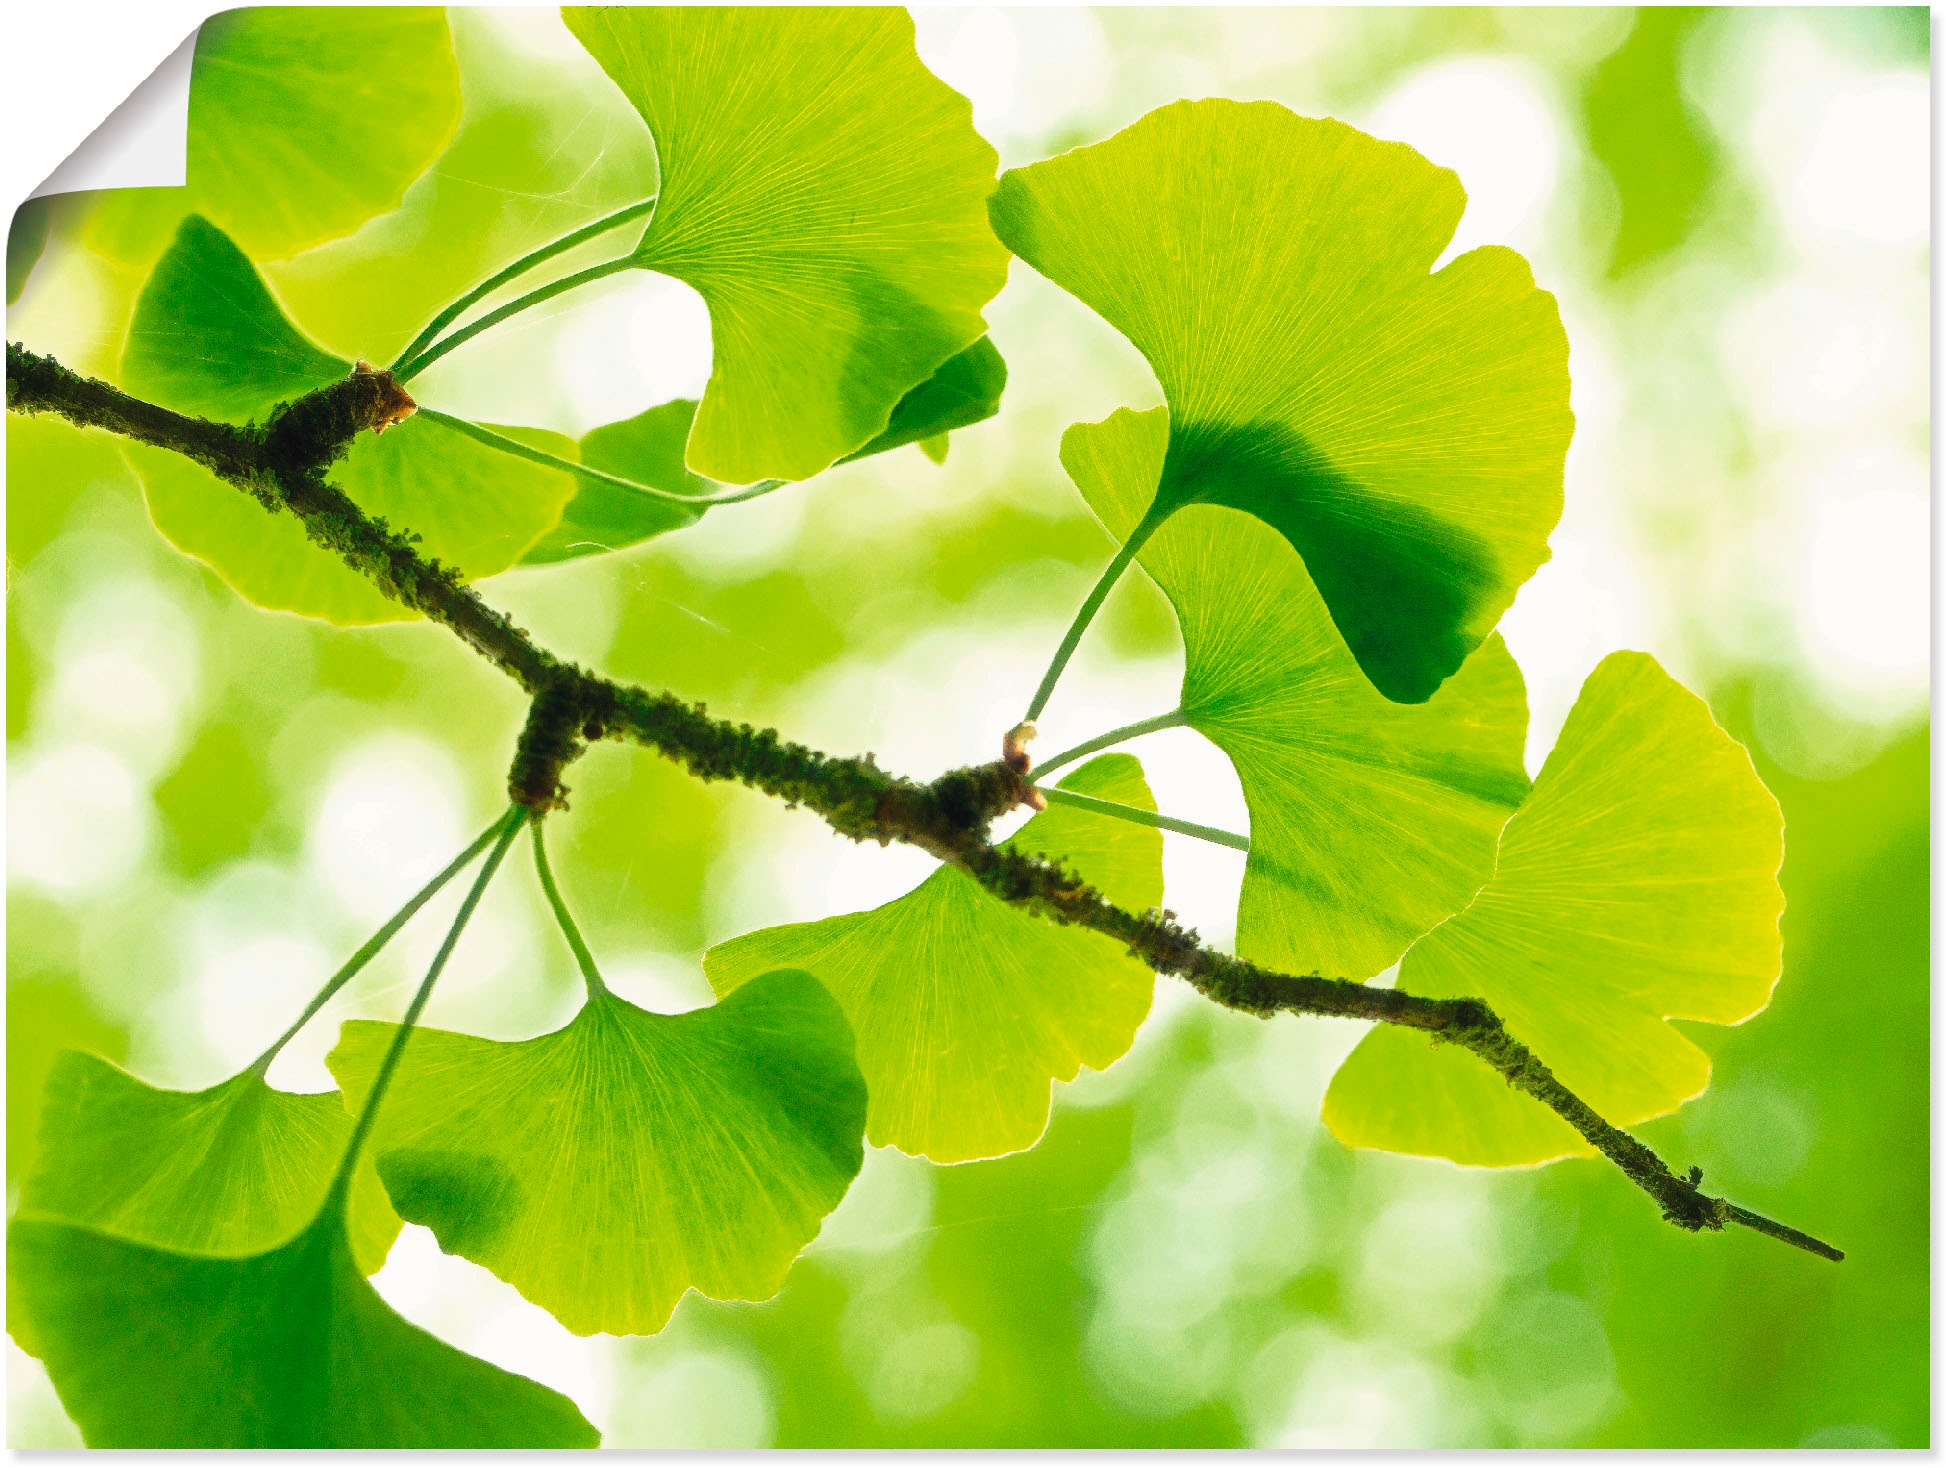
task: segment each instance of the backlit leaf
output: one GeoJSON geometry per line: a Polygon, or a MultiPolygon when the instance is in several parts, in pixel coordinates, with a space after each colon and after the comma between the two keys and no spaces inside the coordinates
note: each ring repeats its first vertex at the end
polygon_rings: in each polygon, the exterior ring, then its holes
{"type": "MultiPolygon", "coordinates": [[[[444,1249],[483,1264],[578,1333],[646,1334],[660,1329],[688,1287],[716,1299],[762,1300],[777,1292],[792,1261],[841,1199],[861,1164],[865,1097],[844,1015],[814,979],[800,972],[767,974],[714,1007],[674,1016],[649,1013],[609,994],[592,999],[564,1029],[526,1041],[504,1043],[433,1029],[413,1033],[375,1133],[381,1176],[402,1216],[432,1228],[444,1249]]],[[[354,1020],[327,1061],[355,1105],[365,1096],[396,1026],[354,1020]]]]}
{"type": "Polygon", "coordinates": [[[52,200],[43,197],[26,200],[13,213],[7,236],[6,259],[6,304],[10,306],[18,301],[28,278],[43,252],[48,238],[52,200]]]}
{"type": "MultiPolygon", "coordinates": [[[[916,442],[938,461],[943,460],[948,433],[994,416],[1006,378],[1005,362],[987,337],[952,358],[899,403],[885,432],[846,459],[858,459],[916,442]]],[[[583,477],[559,524],[522,557],[522,564],[544,564],[619,549],[696,522],[704,512],[583,477]]],[[[580,440],[579,461],[671,493],[698,496],[718,492],[724,487],[691,472],[684,462],[685,447],[697,408],[696,401],[679,399],[655,407],[630,419],[597,427],[580,440]]]]}
{"type": "MultiPolygon", "coordinates": [[[[1527,801],[1506,827],[1496,873],[1470,907],[1416,944],[1401,967],[1400,987],[1422,995],[1483,997],[1564,1083],[1610,1122],[1624,1127],[1674,1110],[1709,1084],[1709,1058],[1665,1019],[1737,1024],[1765,1007],[1780,968],[1782,822],[1777,804],[1756,775],[1746,751],[1715,724],[1706,706],[1642,653],[1614,653],[1587,681],[1527,801]]],[[[1334,1078],[1325,1102],[1325,1121],[1345,1143],[1496,1166],[1538,1163],[1591,1150],[1567,1124],[1464,1052],[1381,1026],[1366,1037],[1334,1078]]]]}
{"type": "Polygon", "coordinates": [[[1425,701],[1484,639],[1546,552],[1562,503],[1563,459],[1571,432],[1565,340],[1552,297],[1536,288],[1525,261],[1506,248],[1479,248],[1432,272],[1465,206],[1458,179],[1402,144],[1380,142],[1337,121],[1302,118],[1276,104],[1215,100],[1168,104],[1107,141],[1005,174],[991,206],[996,232],[1022,258],[1100,313],[1148,357],[1170,406],[1172,431],[1152,511],[1155,521],[1192,502],[1228,505],[1262,518],[1295,546],[1360,667],[1389,699],[1425,701]]]}
{"type": "Polygon", "coordinates": [[[1006,258],[985,217],[997,156],[972,128],[970,104],[923,68],[914,50],[912,21],[902,9],[832,7],[570,7],[566,23],[648,123],[661,165],[660,202],[636,255],[641,266],[684,280],[702,294],[711,314],[714,366],[688,445],[687,461],[697,472],[728,483],[809,477],[883,433],[899,401],[985,332],[980,310],[1004,283],[1006,258]]]}
{"type": "Polygon", "coordinates": [[[353,231],[367,220],[392,208],[447,143],[460,119],[460,78],[444,13],[439,7],[353,7],[251,6],[222,12],[204,22],[197,35],[190,90],[186,205],[218,221],[253,257],[278,257],[353,231]]]}
{"type": "MultiPolygon", "coordinates": [[[[718,994],[731,995],[774,966],[791,965],[811,971],[837,998],[850,1018],[870,1098],[868,1140],[942,1163],[991,1157],[1032,1147],[1048,1124],[1052,1080],[1072,1080],[1082,1065],[1103,1070],[1127,1051],[1152,1001],[1154,974],[1117,942],[1087,930],[1058,926],[1001,902],[963,873],[943,865],[910,893],[872,911],[761,930],[716,946],[705,954],[704,970],[718,994]]],[[[1009,842],[1014,848],[1060,861],[1124,907],[1139,911],[1161,904],[1160,831],[1064,804],[1033,817],[1009,842]]],[[[1059,783],[1063,788],[1152,810],[1153,800],[1132,756],[1102,755],[1059,783]]]]}
{"type": "Polygon", "coordinates": [[[906,444],[944,437],[950,432],[985,420],[997,414],[1007,377],[1005,362],[989,337],[984,337],[946,362],[933,375],[906,394],[895,407],[885,430],[843,461],[871,456],[906,444]]]}
{"type": "MultiPolygon", "coordinates": [[[[352,366],[314,346],[284,315],[252,264],[214,224],[193,215],[183,225],[138,300],[121,371],[129,391],[183,412],[237,421],[261,418],[275,405],[345,376],[352,366]]],[[[419,536],[418,549],[472,579],[506,569],[555,524],[575,488],[573,476],[501,454],[427,417],[413,417],[382,435],[362,433],[330,475],[366,511],[419,536]]],[[[179,548],[209,564],[252,603],[348,625],[401,619],[412,615],[307,537],[295,517],[268,512],[248,495],[179,455],[132,445],[127,450],[158,528],[179,548]]],[[[571,441],[536,430],[506,430],[552,452],[573,452],[571,441]]]]}
{"type": "MultiPolygon", "coordinates": [[[[697,523],[705,507],[691,508],[582,476],[557,525],[523,555],[522,564],[547,564],[625,548],[657,535],[697,523]]],[[[688,470],[682,457],[697,403],[679,398],[652,408],[631,418],[595,428],[581,438],[575,456],[582,463],[673,493],[704,497],[722,487],[688,470]]]]}
{"type": "Polygon", "coordinates": [[[567,1397],[465,1354],[397,1316],[360,1273],[347,1242],[341,1209],[331,1206],[278,1248],[237,1259],[167,1251],[68,1223],[16,1219],[8,1233],[8,1326],[17,1343],[45,1363],[56,1390],[90,1447],[114,1448],[324,1448],[593,1447],[599,1436],[567,1397]]]}
{"type": "MultiPolygon", "coordinates": [[[[1297,556],[1274,529],[1234,509],[1204,504],[1180,511],[1147,541],[1137,557],[1175,607],[1186,646],[1182,706],[1188,722],[1231,756],[1250,808],[1251,838],[1238,917],[1237,950],[1248,958],[1287,971],[1367,978],[1386,968],[1417,938],[1465,904],[1492,872],[1498,833],[1528,788],[1522,761],[1527,715],[1522,677],[1498,636],[1492,636],[1428,703],[1409,705],[1387,701],[1362,677],[1297,556]]],[[[1124,540],[1141,519],[1162,468],[1168,441],[1168,410],[1158,409],[1070,427],[1062,441],[1062,462],[1110,533],[1124,540]]]]}
{"type": "MultiPolygon", "coordinates": [[[[99,1057],[68,1050],[57,1058],[47,1081],[37,1165],[20,1192],[20,1214],[82,1224],[139,1242],[192,1253],[246,1255],[286,1242],[316,1215],[353,1129],[338,1093],[298,1094],[277,1091],[249,1071],[198,1093],[156,1089],[99,1057]]],[[[400,1226],[368,1161],[355,1174],[348,1224],[354,1254],[367,1274],[380,1267],[400,1226]]]]}

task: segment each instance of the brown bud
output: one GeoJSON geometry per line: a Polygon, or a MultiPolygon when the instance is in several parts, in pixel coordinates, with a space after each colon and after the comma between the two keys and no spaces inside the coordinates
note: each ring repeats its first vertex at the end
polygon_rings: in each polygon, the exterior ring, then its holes
{"type": "MultiPolygon", "coordinates": [[[[1037,728],[1033,722],[1023,722],[1010,729],[1003,737],[1003,759],[1012,768],[1024,774],[1031,768],[1031,760],[1025,747],[1037,735],[1037,728]]],[[[1035,808],[1044,808],[1044,804],[1035,808]]]]}

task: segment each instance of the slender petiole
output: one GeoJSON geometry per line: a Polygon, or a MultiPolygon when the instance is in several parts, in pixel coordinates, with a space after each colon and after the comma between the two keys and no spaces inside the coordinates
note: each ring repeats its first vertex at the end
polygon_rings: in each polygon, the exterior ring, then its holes
{"type": "Polygon", "coordinates": [[[487,313],[428,347],[394,365],[392,375],[401,383],[407,382],[445,355],[474,337],[518,313],[580,286],[636,266],[633,253],[588,267],[528,292],[487,313]]]}
{"type": "Polygon", "coordinates": [[[1070,805],[1137,824],[1190,836],[1245,853],[1250,850],[1250,838],[1229,831],[1183,820],[1122,803],[1106,800],[1056,787],[1038,787],[1046,798],[1053,803],[1070,805]]]}
{"type": "Polygon", "coordinates": [[[400,353],[390,368],[396,376],[400,366],[425,349],[445,327],[491,293],[523,274],[595,237],[654,211],[658,198],[652,195],[559,238],[521,257],[472,288],[436,315],[418,335],[400,353]]]}
{"type": "Polygon", "coordinates": [[[539,464],[677,505],[700,508],[739,503],[760,497],[784,486],[788,481],[772,479],[712,495],[690,496],[642,483],[552,454],[470,421],[432,409],[420,407],[417,415],[440,423],[501,452],[539,464]]]}
{"type": "Polygon", "coordinates": [[[1152,506],[1113,558],[1077,612],[1034,695],[1023,722],[1032,723],[1038,720],[1083,635],[1109,593],[1141,548],[1166,519],[1169,512],[1152,506]]]}
{"type": "Polygon", "coordinates": [[[1043,779],[1054,771],[1098,751],[1148,733],[1186,726],[1188,717],[1179,708],[1168,713],[1119,727],[1069,748],[1034,766],[1033,771],[1036,780],[1043,779]]]}
{"type": "Polygon", "coordinates": [[[525,808],[514,804],[494,827],[494,843],[401,1021],[367,1095],[325,1201],[325,1209],[344,1203],[358,1156],[371,1131],[384,1096],[410,1036],[431,997],[432,990],[491,881],[529,814],[525,808]]]}
{"type": "Polygon", "coordinates": [[[542,821],[536,818],[532,824],[532,838],[536,870],[545,897],[581,971],[590,1000],[597,999],[610,992],[599,973],[592,954],[567,908],[554,878],[546,851],[542,821]]]}
{"type": "Polygon", "coordinates": [[[334,973],[295,1021],[249,1068],[262,1078],[278,1054],[328,1002],[376,956],[419,910],[493,842],[505,819],[503,815],[416,893],[334,973]]]}

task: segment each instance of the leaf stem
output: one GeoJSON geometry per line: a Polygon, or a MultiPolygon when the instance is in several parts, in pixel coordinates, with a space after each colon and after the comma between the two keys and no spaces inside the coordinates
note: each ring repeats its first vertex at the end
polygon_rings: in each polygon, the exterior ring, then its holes
{"type": "Polygon", "coordinates": [[[711,495],[687,495],[649,485],[537,449],[518,440],[462,418],[421,406],[417,415],[445,425],[493,449],[541,465],[577,475],[672,504],[700,508],[738,503],[758,498],[784,486],[789,481],[770,479],[711,495]]]}
{"type": "Polygon", "coordinates": [[[1119,727],[1069,748],[1032,768],[1036,780],[1042,779],[1054,771],[1100,750],[1151,732],[1187,726],[1186,714],[1179,708],[1168,713],[1119,727]]]}
{"type": "Polygon", "coordinates": [[[543,820],[535,819],[532,823],[532,839],[536,869],[540,884],[558,925],[580,968],[590,1000],[600,999],[609,991],[597,968],[594,958],[567,907],[555,881],[545,848],[543,820]]]}
{"type": "Polygon", "coordinates": [[[1053,786],[1038,787],[1051,802],[1069,805],[1137,824],[1190,836],[1246,853],[1250,850],[1250,841],[1247,836],[1149,811],[1139,807],[1095,797],[1053,786]]]}
{"type": "Polygon", "coordinates": [[[329,1001],[377,955],[414,915],[485,849],[499,833],[504,820],[504,816],[498,819],[415,894],[334,973],[288,1029],[263,1052],[250,1068],[261,1080],[279,1053],[329,1001]]]}
{"type": "Polygon", "coordinates": [[[466,311],[497,289],[549,260],[591,239],[654,211],[658,196],[646,198],[571,232],[522,256],[469,290],[438,313],[398,355],[390,369],[396,377],[400,366],[422,351],[449,325],[466,311]]]}
{"type": "Polygon", "coordinates": [[[1109,593],[1145,542],[1167,518],[1168,510],[1158,513],[1153,505],[1115,555],[1077,612],[1055,654],[1029,706],[1023,722],[1032,723],[1039,718],[1083,635],[1109,593]]]}
{"type": "Polygon", "coordinates": [[[344,1205],[356,1161],[374,1126],[378,1110],[410,1036],[431,997],[432,990],[498,868],[529,814],[524,808],[514,804],[494,827],[494,843],[403,1017],[370,1088],[323,1206],[326,1210],[344,1205]]]}
{"type": "Polygon", "coordinates": [[[421,351],[395,364],[391,374],[401,384],[410,380],[452,350],[512,316],[561,294],[635,266],[633,253],[579,270],[531,291],[494,309],[421,351]]]}

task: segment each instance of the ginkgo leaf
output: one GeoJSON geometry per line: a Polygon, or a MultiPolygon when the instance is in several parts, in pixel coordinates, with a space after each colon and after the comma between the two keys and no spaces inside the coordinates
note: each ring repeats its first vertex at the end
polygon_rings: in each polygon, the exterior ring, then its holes
{"type": "MultiPolygon", "coordinates": [[[[868,1140],[942,1163],[991,1157],[1032,1147],[1047,1127],[1053,1080],[1072,1080],[1082,1065],[1103,1070],[1127,1051],[1152,1002],[1154,974],[1119,943],[1087,930],[1058,926],[1007,905],[963,873],[943,865],[910,893],[872,911],[761,930],[716,946],[705,953],[704,970],[718,995],[733,995],[773,966],[805,967],[831,990],[850,1018],[870,1098],[868,1140]]],[[[1063,804],[1033,818],[1007,843],[1015,849],[1061,861],[1119,905],[1141,912],[1161,902],[1160,831],[1063,804]]],[[[1154,802],[1133,756],[1102,755],[1059,783],[1062,788],[1151,810],[1154,802]]]]}
{"type": "MultiPolygon", "coordinates": [[[[1496,634],[1429,701],[1410,705],[1387,701],[1361,675],[1296,553],[1269,525],[1233,509],[1201,504],[1181,510],[1145,542],[1137,560],[1157,581],[1177,612],[1186,648],[1181,708],[1187,722],[1230,755],[1249,806],[1251,831],[1236,934],[1239,954],[1282,970],[1366,979],[1387,967],[1418,937],[1462,907],[1489,877],[1501,828],[1528,790],[1522,757],[1528,715],[1520,672],[1496,634]]],[[[1150,503],[1168,444],[1168,410],[1158,409],[1070,427],[1062,440],[1062,463],[1112,535],[1126,540],[1150,503]]]]}
{"type": "MultiPolygon", "coordinates": [[[[583,476],[557,524],[522,556],[522,565],[547,564],[626,548],[657,535],[695,524],[705,512],[705,506],[689,507],[583,476]]],[[[677,399],[651,408],[628,419],[599,426],[582,437],[573,456],[583,463],[678,495],[707,496],[721,487],[688,470],[684,462],[684,448],[696,408],[695,400],[677,399]]]]}
{"type": "Polygon", "coordinates": [[[1487,636],[1521,585],[1542,561],[1562,504],[1563,461],[1571,432],[1566,342],[1552,296],[1536,288],[1526,262],[1506,248],[1476,248],[1434,272],[1465,205],[1458,179],[1403,144],[1381,142],[1336,121],[1301,118],[1279,105],[1210,99],[1165,105],[1107,141],[1005,174],[991,204],[996,233],[1023,259],[1097,311],[1141,350],[1156,373],[1173,416],[1166,460],[1145,527],[1194,502],[1230,505],[1270,523],[1297,549],[1361,669],[1389,699],[1425,701],[1487,636]]]}
{"type": "MultiPolygon", "coordinates": [[[[208,1254],[251,1255],[288,1240],[317,1214],[353,1129],[338,1093],[296,1094],[274,1090],[250,1070],[199,1093],[156,1089],[101,1058],[68,1050],[57,1057],[46,1084],[37,1166],[22,1185],[20,1215],[54,1218],[167,1249],[208,1254]]],[[[379,1268],[401,1226],[366,1159],[355,1172],[347,1224],[354,1254],[365,1273],[379,1268]]]]}
{"type": "MultiPolygon", "coordinates": [[[[137,301],[122,364],[122,382],[131,392],[179,411],[236,422],[263,418],[273,406],[345,376],[353,366],[315,346],[287,319],[253,265],[227,236],[204,218],[186,219],[137,301]]],[[[363,433],[331,472],[333,481],[365,510],[418,537],[417,550],[472,579],[504,570],[555,525],[576,487],[573,476],[499,453],[438,422],[418,415],[380,435],[363,433]]],[[[210,565],[241,594],[261,607],[299,612],[343,625],[405,619],[413,615],[308,537],[294,516],[269,513],[249,496],[178,454],[134,445],[127,449],[157,527],[178,548],[210,565]]],[[[571,441],[533,429],[501,429],[551,452],[573,451],[571,441]]]]}
{"type": "Polygon", "coordinates": [[[356,7],[248,6],[213,15],[198,31],[190,80],[186,205],[214,218],[256,258],[281,257],[357,229],[363,222],[397,206],[408,187],[443,149],[458,125],[461,107],[459,72],[444,12],[438,7],[356,7]]]}
{"type": "MultiPolygon", "coordinates": [[[[1401,968],[1400,987],[1423,995],[1484,997],[1519,1038],[1604,1119],[1623,1127],[1672,1111],[1708,1086],[1709,1058],[1666,1018],[1737,1024],[1765,1007],[1781,967],[1781,813],[1741,747],[1713,721],[1707,706],[1641,653],[1616,653],[1591,673],[1526,803],[1505,828],[1496,872],[1472,905],[1414,946],[1401,968]]],[[[1331,1083],[1323,1113],[1334,1134],[1349,1145],[1436,1156],[1476,1165],[1530,1165],[1591,1150],[1571,1127],[1465,1052],[1382,1026],[1361,1042],[1331,1083]]]]}
{"type": "Polygon", "coordinates": [[[342,1210],[333,1203],[279,1247],[244,1257],[212,1257],[164,1250],[72,1224],[17,1218],[8,1234],[8,1327],[18,1344],[45,1363],[54,1387],[89,1446],[100,1448],[382,1448],[594,1447],[599,1437],[570,1399],[455,1349],[395,1314],[359,1272],[346,1238],[342,1210]]]}
{"type": "MultiPolygon", "coordinates": [[[[377,1125],[378,1169],[401,1215],[431,1228],[443,1248],[487,1267],[578,1333],[646,1334],[661,1329],[687,1288],[717,1299],[762,1300],[776,1293],[792,1263],[860,1169],[866,1100],[845,1018],[828,993],[808,974],[777,971],[713,1007],[671,1017],[644,1011],[608,993],[592,998],[565,1029],[510,1044],[437,1030],[414,1032],[377,1125]]],[[[367,1092],[397,1027],[355,1020],[327,1061],[355,1106],[367,1092]]]]}
{"type": "Polygon", "coordinates": [[[34,267],[45,249],[49,231],[52,200],[44,196],[24,201],[13,213],[7,236],[6,259],[6,303],[9,307],[17,302],[34,267]]]}
{"type": "Polygon", "coordinates": [[[980,310],[1005,282],[1006,253],[994,238],[984,210],[998,159],[972,127],[970,104],[923,68],[914,49],[912,21],[901,9],[834,7],[569,7],[567,25],[641,114],[657,147],[661,178],[657,211],[636,253],[639,265],[683,280],[700,292],[710,312],[715,363],[688,444],[687,461],[697,472],[728,483],[809,477],[883,433],[898,401],[985,332],[980,310]]]}
{"type": "Polygon", "coordinates": [[[947,361],[934,374],[905,395],[896,406],[884,431],[840,462],[851,462],[909,444],[945,439],[950,432],[981,422],[997,414],[1007,378],[1005,362],[989,337],[983,337],[947,361]]]}
{"type": "Polygon", "coordinates": [[[281,260],[346,236],[397,208],[456,136],[462,108],[457,59],[444,12],[430,7],[357,7],[340,16],[333,7],[253,6],[220,12],[198,27],[191,66],[183,186],[116,188],[91,195],[79,233],[91,250],[127,267],[148,270],[187,214],[203,214],[238,239],[254,259],[281,260]]]}
{"type": "MultiPolygon", "coordinates": [[[[944,445],[948,433],[994,416],[1007,378],[1004,362],[988,337],[953,357],[898,404],[884,433],[847,458],[848,462],[912,443],[944,445]]],[[[522,557],[522,564],[545,564],[620,549],[697,522],[707,507],[688,507],[585,477],[557,525],[522,557]]],[[[683,457],[698,403],[678,398],[629,419],[595,428],[580,440],[578,458],[581,463],[676,494],[703,497],[724,487],[690,471],[683,457]]]]}

